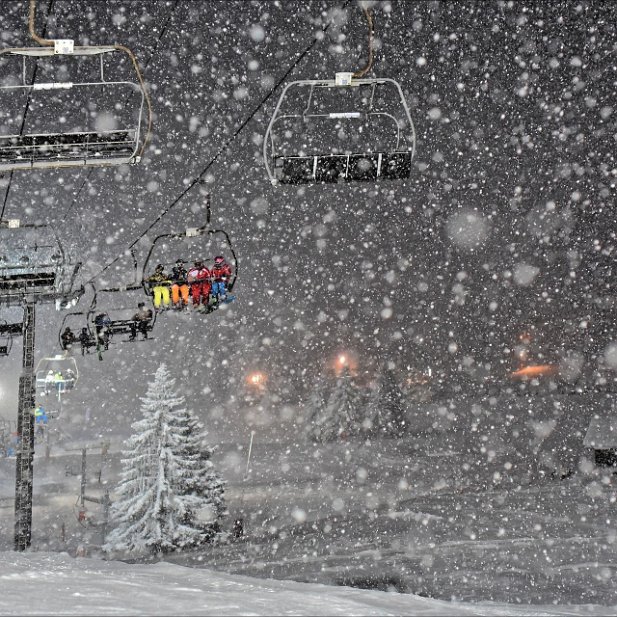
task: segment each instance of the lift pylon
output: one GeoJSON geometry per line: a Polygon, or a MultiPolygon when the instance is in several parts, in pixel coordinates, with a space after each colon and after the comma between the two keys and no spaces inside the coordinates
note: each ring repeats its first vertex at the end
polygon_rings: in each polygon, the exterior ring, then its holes
{"type": "Polygon", "coordinates": [[[22,374],[19,380],[17,433],[20,438],[16,448],[15,524],[14,546],[16,551],[23,551],[30,547],[32,527],[33,464],[34,454],[34,417],[33,412],[35,400],[34,393],[34,347],[35,325],[35,307],[34,298],[30,296],[24,300],[23,345],[22,374]]]}

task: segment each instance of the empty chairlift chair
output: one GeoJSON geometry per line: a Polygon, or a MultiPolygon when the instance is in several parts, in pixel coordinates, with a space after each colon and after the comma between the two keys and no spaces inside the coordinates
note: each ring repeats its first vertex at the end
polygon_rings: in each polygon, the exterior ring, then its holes
{"type": "Polygon", "coordinates": [[[149,136],[151,117],[150,101],[135,57],[129,49],[120,45],[74,46],[72,40],[55,40],[41,39],[32,35],[45,46],[0,49],[0,171],[91,166],[107,166],[139,162],[149,136]],[[111,71],[113,79],[107,77],[111,71]]]}
{"type": "Polygon", "coordinates": [[[9,356],[12,346],[13,336],[18,335],[22,333],[23,325],[21,322],[17,323],[9,323],[5,320],[0,320],[0,357],[9,356]]]}
{"type": "Polygon", "coordinates": [[[81,264],[68,265],[62,246],[50,227],[43,225],[20,225],[18,219],[10,221],[0,221],[0,305],[9,306],[21,306],[25,298],[31,298],[36,301],[51,302],[64,306],[70,304],[70,298],[79,293],[76,287],[76,278],[81,264]]]}
{"type": "Polygon", "coordinates": [[[267,172],[272,184],[292,184],[395,180],[409,177],[416,147],[416,132],[400,83],[388,78],[354,79],[351,73],[338,73],[335,80],[306,80],[290,82],[283,90],[267,129],[263,144],[263,156],[267,172]]]}

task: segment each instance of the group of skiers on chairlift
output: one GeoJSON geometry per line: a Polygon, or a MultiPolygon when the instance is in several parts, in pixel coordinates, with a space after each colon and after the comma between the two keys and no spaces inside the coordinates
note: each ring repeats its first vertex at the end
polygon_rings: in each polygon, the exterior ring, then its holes
{"type": "MultiPolygon", "coordinates": [[[[93,322],[95,330],[94,336],[91,334],[87,327],[83,327],[79,336],[77,338],[70,327],[66,327],[61,336],[61,344],[63,349],[68,352],[76,342],[80,342],[82,355],[89,352],[90,347],[94,347],[98,344],[102,345],[106,351],[109,347],[113,322],[107,313],[101,312],[96,315],[93,322]]],[[[145,307],[145,303],[142,302],[138,304],[138,310],[130,320],[122,320],[130,333],[129,340],[132,341],[136,339],[138,330],[142,335],[144,339],[148,339],[148,331],[151,330],[151,324],[153,316],[152,310],[145,307]]]]}
{"type": "MultiPolygon", "coordinates": [[[[192,267],[187,270],[183,259],[178,259],[170,274],[166,274],[164,264],[157,265],[153,274],[146,279],[152,290],[155,311],[166,310],[172,308],[179,310],[187,309],[191,303],[194,308],[206,312],[212,311],[220,304],[232,302],[236,297],[228,293],[228,284],[233,272],[230,266],[221,255],[214,258],[214,264],[210,270],[201,259],[195,260],[192,267]]],[[[68,326],[61,334],[61,346],[68,352],[77,341],[81,344],[82,355],[99,342],[108,350],[112,321],[107,313],[101,312],[94,317],[95,335],[91,335],[87,327],[83,327],[78,337],[68,326]]],[[[152,310],[148,308],[141,302],[131,320],[127,320],[130,333],[129,340],[135,340],[138,332],[147,340],[153,316],[152,310]]]]}
{"type": "Polygon", "coordinates": [[[74,372],[71,368],[67,368],[64,375],[61,370],[57,370],[49,369],[44,378],[44,390],[47,395],[54,390],[59,393],[61,393],[74,388],[76,377],[74,372]]]}
{"type": "Polygon", "coordinates": [[[178,259],[170,274],[166,274],[164,264],[157,265],[153,274],[146,279],[152,291],[154,308],[158,311],[173,308],[180,310],[189,307],[189,295],[194,308],[209,311],[215,308],[221,303],[228,303],[233,301],[235,297],[228,293],[228,286],[232,273],[230,265],[225,261],[224,257],[220,255],[214,258],[214,264],[210,270],[201,259],[195,260],[192,267],[186,269],[184,260],[178,259]]]}
{"type": "Polygon", "coordinates": [[[82,355],[92,346],[96,344],[87,327],[82,328],[79,336],[76,336],[74,332],[67,326],[61,335],[61,345],[62,349],[69,353],[73,345],[78,342],[81,344],[82,355]]]}

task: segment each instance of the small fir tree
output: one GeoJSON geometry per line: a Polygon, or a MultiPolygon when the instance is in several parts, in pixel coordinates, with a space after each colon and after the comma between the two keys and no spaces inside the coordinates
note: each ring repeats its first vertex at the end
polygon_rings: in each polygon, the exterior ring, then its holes
{"type": "MultiPolygon", "coordinates": [[[[149,386],[146,396],[141,399],[143,418],[131,425],[135,432],[125,443],[123,469],[117,492],[119,497],[112,507],[112,522],[116,525],[108,536],[103,550],[133,553],[158,553],[196,546],[207,540],[208,534],[196,519],[199,512],[223,496],[216,487],[213,495],[194,490],[206,472],[212,474],[210,466],[204,464],[204,454],[199,450],[196,437],[190,435],[197,422],[184,407],[185,399],[175,393],[175,382],[163,363],[156,372],[154,380],[149,386]]],[[[210,475],[215,487],[221,483],[215,475],[210,475]]],[[[205,460],[210,463],[208,450],[205,460]]]]}
{"type": "Polygon", "coordinates": [[[356,419],[360,408],[360,394],[349,370],[345,367],[336,380],[327,401],[324,412],[323,421],[316,427],[315,438],[322,442],[332,441],[336,439],[344,439],[358,432],[359,427],[356,419]]]}
{"type": "Polygon", "coordinates": [[[406,398],[397,381],[395,371],[387,367],[383,367],[379,374],[375,388],[371,392],[368,400],[363,428],[373,434],[400,437],[407,431],[407,403],[406,398]]]}

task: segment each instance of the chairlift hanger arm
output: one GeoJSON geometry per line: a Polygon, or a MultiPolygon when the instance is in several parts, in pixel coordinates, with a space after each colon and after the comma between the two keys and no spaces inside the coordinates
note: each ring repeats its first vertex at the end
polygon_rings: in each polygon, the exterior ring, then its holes
{"type": "Polygon", "coordinates": [[[372,14],[369,8],[363,7],[362,9],[367,21],[368,29],[367,61],[365,66],[361,69],[353,73],[353,78],[360,78],[367,74],[370,70],[372,68],[374,56],[373,48],[374,28],[374,23],[372,14]]]}

